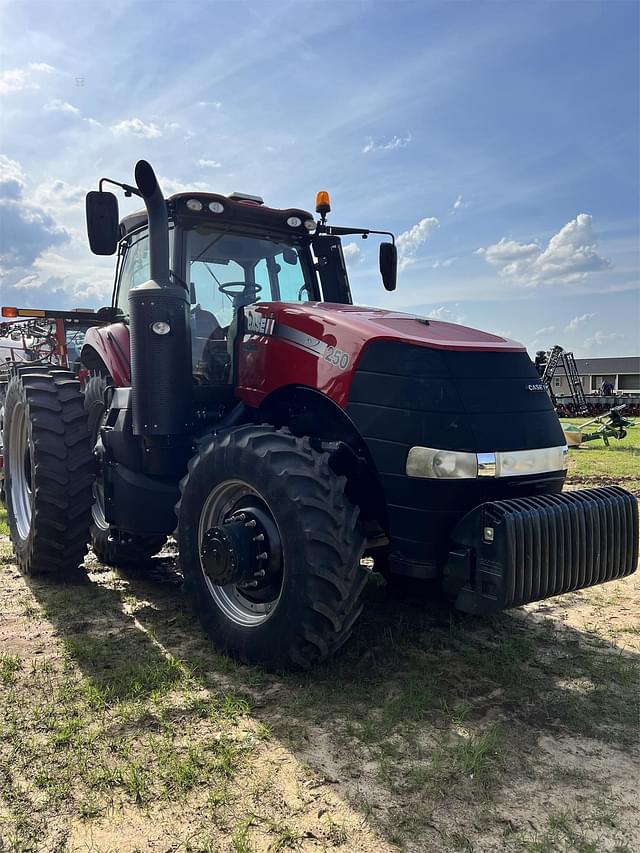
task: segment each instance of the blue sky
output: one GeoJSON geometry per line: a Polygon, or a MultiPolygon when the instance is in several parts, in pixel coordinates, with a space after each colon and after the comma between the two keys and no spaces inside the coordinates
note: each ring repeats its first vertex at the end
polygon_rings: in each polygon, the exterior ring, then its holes
{"type": "Polygon", "coordinates": [[[113,262],[90,255],[84,230],[84,195],[104,175],[129,182],[136,159],[146,157],[156,167],[166,193],[191,187],[226,193],[235,190],[261,194],[270,205],[312,207],[317,188],[331,191],[334,223],[394,230],[402,255],[398,291],[387,295],[378,279],[374,241],[349,242],[346,247],[355,301],[459,321],[522,340],[531,352],[558,342],[582,357],[639,353],[639,4],[635,2],[359,2],[265,2],[27,2],[0,2],[2,61],[0,77],[0,257],[2,303],[75,307],[108,303],[113,262]]]}

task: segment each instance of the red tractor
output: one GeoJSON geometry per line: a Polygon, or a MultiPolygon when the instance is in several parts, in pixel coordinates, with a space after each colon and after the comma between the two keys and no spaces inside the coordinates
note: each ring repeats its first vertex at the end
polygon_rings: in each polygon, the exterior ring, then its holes
{"type": "MultiPolygon", "coordinates": [[[[564,493],[566,440],[537,370],[520,344],[470,328],[391,311],[353,306],[340,236],[382,233],[327,225],[328,196],[319,196],[320,222],[303,209],[271,209],[255,196],[181,192],[165,201],[150,164],[140,160],[135,169],[136,185],[116,184],[143,199],[146,209],[118,221],[117,198],[101,189],[87,195],[88,234],[93,252],[118,256],[110,322],[88,330],[80,357],[90,376],[83,391],[73,374],[56,368],[16,367],[6,387],[5,432],[9,526],[22,571],[61,574],[78,568],[90,540],[100,558],[114,564],[138,562],[158,552],[169,535],[176,535],[185,587],[207,632],[218,646],[238,658],[276,668],[307,667],[329,656],[347,640],[359,615],[367,571],[361,557],[368,554],[383,573],[438,580],[455,608],[485,614],[630,574],[638,560],[638,515],[636,499],[619,487],[564,493]]],[[[385,288],[395,289],[396,253],[393,239],[380,245],[380,268],[385,288]]]]}

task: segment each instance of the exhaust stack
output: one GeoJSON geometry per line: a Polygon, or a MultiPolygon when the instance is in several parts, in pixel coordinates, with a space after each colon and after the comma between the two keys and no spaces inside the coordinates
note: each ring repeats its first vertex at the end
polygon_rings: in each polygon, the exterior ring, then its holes
{"type": "Polygon", "coordinates": [[[171,462],[172,445],[168,438],[188,435],[191,430],[192,408],[192,383],[189,296],[184,287],[172,284],[170,276],[168,219],[166,203],[153,169],[148,162],[140,160],[135,167],[135,179],[148,213],[150,280],[129,291],[133,431],[135,435],[163,439],[157,449],[158,474],[171,462]]]}
{"type": "Polygon", "coordinates": [[[149,230],[150,279],[159,285],[165,287],[170,286],[169,273],[169,254],[168,221],[166,203],[153,169],[147,161],[139,160],[135,168],[135,180],[146,207],[148,216],[149,230]]]}

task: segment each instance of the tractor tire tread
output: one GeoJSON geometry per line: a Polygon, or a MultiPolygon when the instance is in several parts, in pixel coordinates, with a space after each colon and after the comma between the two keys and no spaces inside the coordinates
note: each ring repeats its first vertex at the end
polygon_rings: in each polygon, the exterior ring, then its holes
{"type": "Polygon", "coordinates": [[[48,370],[19,367],[13,370],[6,389],[6,423],[9,444],[11,440],[11,416],[17,403],[23,405],[27,419],[32,456],[32,482],[33,496],[31,529],[25,540],[19,535],[10,494],[11,470],[7,470],[9,527],[19,568],[26,574],[40,574],[63,578],[76,573],[86,554],[90,521],[91,491],[95,468],[89,442],[80,384],[70,371],[56,369],[48,370]]]}
{"type": "MultiPolygon", "coordinates": [[[[297,528],[304,542],[299,568],[292,570],[301,575],[304,586],[303,604],[297,616],[298,630],[285,655],[270,661],[267,656],[261,662],[269,668],[281,669],[298,668],[308,669],[325,659],[347,641],[361,612],[360,598],[368,576],[360,562],[365,543],[358,527],[359,509],[345,497],[346,477],[334,474],[329,465],[329,454],[315,450],[307,437],[296,437],[288,429],[275,429],[268,425],[250,425],[235,428],[212,438],[190,461],[187,474],[180,484],[181,497],[176,507],[179,522],[184,499],[201,465],[207,467],[213,456],[227,460],[231,449],[243,448],[260,466],[269,468],[292,506],[297,528]]],[[[185,586],[206,629],[212,634],[206,605],[195,579],[201,567],[183,565],[185,586]]],[[[241,652],[237,657],[248,660],[241,652]]]]}

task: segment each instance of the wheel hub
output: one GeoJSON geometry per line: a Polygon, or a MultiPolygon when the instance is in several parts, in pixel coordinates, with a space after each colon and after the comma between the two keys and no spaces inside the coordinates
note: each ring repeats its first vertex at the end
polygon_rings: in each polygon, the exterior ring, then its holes
{"type": "Polygon", "coordinates": [[[224,519],[222,526],[211,527],[204,533],[201,549],[201,561],[204,572],[213,584],[220,586],[234,584],[244,590],[252,590],[269,583],[274,573],[280,565],[281,545],[276,526],[262,509],[252,506],[243,506],[224,519]]]}

